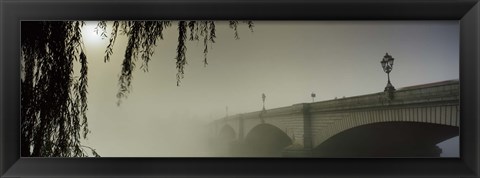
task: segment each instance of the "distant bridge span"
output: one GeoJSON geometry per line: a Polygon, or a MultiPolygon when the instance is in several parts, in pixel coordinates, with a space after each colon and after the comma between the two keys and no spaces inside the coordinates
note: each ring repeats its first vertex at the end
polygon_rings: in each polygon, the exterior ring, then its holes
{"type": "Polygon", "coordinates": [[[424,149],[452,137],[458,136],[460,120],[459,111],[459,84],[456,80],[433,83],[402,88],[394,92],[391,98],[384,92],[311,103],[303,103],[290,106],[249,113],[239,114],[216,120],[211,125],[212,135],[228,140],[229,147],[244,146],[250,144],[254,146],[266,143],[268,139],[279,140],[286,140],[281,143],[274,143],[281,147],[280,153],[285,156],[331,156],[335,157],[354,156],[438,156],[440,152],[429,150],[420,153],[410,150],[408,155],[399,153],[409,149],[424,149]],[[276,135],[261,141],[253,142],[259,137],[269,137],[274,131],[276,135]],[[376,154],[368,151],[377,148],[376,154]],[[397,148],[398,152],[390,151],[397,148]],[[420,148],[419,145],[425,145],[420,148]],[[386,150],[378,150],[382,148],[386,150]]]}

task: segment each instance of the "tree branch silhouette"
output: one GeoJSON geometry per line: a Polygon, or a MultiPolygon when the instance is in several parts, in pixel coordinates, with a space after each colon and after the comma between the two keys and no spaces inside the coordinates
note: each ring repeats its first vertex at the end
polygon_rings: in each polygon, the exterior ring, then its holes
{"type": "Polygon", "coordinates": [[[22,118],[21,129],[22,133],[21,148],[21,155],[34,157],[45,156],[59,156],[63,157],[82,156],[79,148],[81,137],[86,138],[88,131],[86,112],[88,110],[87,103],[87,69],[87,59],[82,46],[81,28],[84,24],[83,22],[65,21],[50,21],[46,22],[23,22],[21,32],[23,73],[21,83],[21,110],[22,118]],[[74,62],[81,63],[80,78],[74,77],[74,62]]]}
{"type": "MultiPolygon", "coordinates": [[[[88,125],[88,119],[86,115],[88,108],[87,96],[88,92],[88,61],[84,49],[81,29],[85,23],[81,21],[23,21],[21,31],[21,132],[21,156],[30,157],[83,157],[88,156],[86,148],[90,150],[94,156],[99,156],[95,149],[81,144],[81,139],[86,139],[89,132],[88,125]],[[80,64],[80,70],[75,72],[74,64],[80,64]],[[76,72],[80,76],[75,76],[76,72]]],[[[172,26],[171,21],[114,21],[110,33],[109,42],[104,54],[104,62],[110,61],[114,46],[118,35],[126,35],[128,39],[119,80],[118,78],[119,89],[116,96],[120,105],[121,99],[126,98],[132,87],[133,72],[139,57],[142,61],[141,69],[148,73],[148,65],[154,52],[158,39],[163,40],[163,30],[172,26]]],[[[209,44],[215,43],[215,21],[181,21],[176,25],[179,33],[176,59],[177,77],[177,86],[185,75],[184,67],[187,63],[186,52],[187,48],[186,41],[198,41],[203,37],[204,51],[204,66],[208,65],[207,58],[209,44]]],[[[107,38],[107,21],[100,21],[95,30],[103,38],[107,38]]],[[[238,39],[237,21],[229,21],[235,32],[235,39],[238,39]]],[[[253,31],[253,21],[242,21],[253,31]]]]}

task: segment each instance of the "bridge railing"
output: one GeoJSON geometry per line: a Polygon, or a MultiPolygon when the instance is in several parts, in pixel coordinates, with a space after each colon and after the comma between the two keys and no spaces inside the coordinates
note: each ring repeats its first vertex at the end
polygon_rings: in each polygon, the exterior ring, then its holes
{"type": "Polygon", "coordinates": [[[371,107],[377,107],[397,105],[418,104],[429,102],[429,103],[436,102],[450,102],[453,104],[458,104],[460,93],[458,81],[450,81],[446,82],[441,82],[441,84],[422,85],[415,87],[410,87],[398,90],[394,92],[394,98],[392,99],[388,98],[384,92],[350,97],[318,102],[310,104],[310,111],[315,112],[354,109],[359,109],[371,107]]]}

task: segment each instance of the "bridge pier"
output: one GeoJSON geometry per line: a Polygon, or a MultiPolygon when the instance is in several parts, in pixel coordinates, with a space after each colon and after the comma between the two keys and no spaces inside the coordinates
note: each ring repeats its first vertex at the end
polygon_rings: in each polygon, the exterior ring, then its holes
{"type": "Polygon", "coordinates": [[[307,148],[303,145],[296,143],[298,144],[293,144],[285,148],[285,149],[282,154],[283,157],[310,157],[314,154],[313,153],[311,148],[307,148]]]}
{"type": "Polygon", "coordinates": [[[313,143],[312,138],[311,119],[310,104],[305,103],[299,104],[292,106],[295,107],[302,117],[303,123],[303,133],[302,137],[304,137],[300,140],[294,140],[293,144],[285,148],[283,152],[283,156],[286,157],[311,157],[312,155],[313,143]]]}

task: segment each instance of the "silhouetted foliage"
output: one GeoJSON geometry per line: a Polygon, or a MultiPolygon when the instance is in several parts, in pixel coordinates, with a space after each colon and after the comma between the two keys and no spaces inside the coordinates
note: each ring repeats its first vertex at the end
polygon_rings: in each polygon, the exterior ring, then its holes
{"type": "MultiPolygon", "coordinates": [[[[126,98],[131,89],[132,72],[135,68],[138,56],[140,56],[142,60],[142,69],[147,72],[148,70],[148,64],[154,53],[153,49],[156,45],[158,39],[163,40],[163,30],[172,26],[172,21],[113,21],[112,30],[107,48],[105,52],[105,62],[109,61],[112,53],[114,44],[120,29],[122,34],[128,36],[128,43],[126,48],[125,55],[122,65],[122,71],[119,80],[119,90],[117,94],[118,102],[117,104],[120,104],[122,99],[126,98]]],[[[177,25],[178,33],[178,39],[177,54],[175,58],[177,71],[177,85],[178,87],[185,74],[184,67],[187,63],[186,53],[187,49],[186,45],[186,41],[199,41],[203,37],[204,53],[204,66],[208,65],[207,55],[209,46],[211,43],[215,43],[216,36],[215,31],[216,30],[214,21],[179,21],[177,25]]],[[[239,39],[237,29],[238,21],[229,21],[230,26],[234,31],[234,35],[235,39],[239,39]]],[[[106,27],[106,22],[99,22],[98,29],[104,30],[100,33],[103,37],[105,33],[106,27]]],[[[253,33],[254,26],[252,21],[244,21],[253,33]]]]}
{"type": "Polygon", "coordinates": [[[59,22],[49,21],[47,22],[23,22],[21,34],[23,74],[21,82],[21,90],[22,138],[21,151],[23,156],[59,156],[63,157],[76,156],[87,156],[80,142],[81,137],[86,138],[89,131],[88,129],[86,113],[87,109],[87,70],[87,60],[82,45],[81,28],[84,22],[59,22]],[[80,77],[74,77],[74,62],[80,63],[80,77]]]}
{"type": "MultiPolygon", "coordinates": [[[[65,157],[83,157],[88,156],[87,150],[91,150],[91,155],[98,157],[101,156],[92,148],[81,144],[81,138],[86,139],[89,132],[86,114],[88,107],[87,103],[88,85],[88,62],[84,50],[81,29],[85,22],[79,21],[32,21],[22,22],[21,35],[21,59],[22,68],[21,91],[21,155],[35,157],[46,156],[65,157]],[[74,63],[80,66],[79,70],[75,72],[74,63]]],[[[131,91],[132,73],[135,69],[135,65],[139,55],[142,61],[141,69],[148,72],[148,64],[154,53],[154,48],[158,39],[163,39],[163,30],[173,23],[169,21],[113,21],[107,48],[105,52],[104,61],[108,62],[113,52],[113,48],[118,34],[126,35],[128,39],[119,80],[119,89],[117,96],[120,102],[131,91]]],[[[207,58],[209,43],[215,43],[215,21],[179,21],[178,26],[178,42],[176,59],[177,77],[177,86],[185,75],[184,67],[187,63],[186,52],[186,40],[198,41],[203,37],[204,49],[204,65],[208,65],[207,58]]],[[[107,21],[100,21],[96,29],[102,38],[106,38],[107,21]]],[[[235,31],[235,39],[238,39],[237,21],[230,21],[230,27],[235,31]]],[[[253,22],[245,21],[249,28],[253,31],[253,22]]]]}

